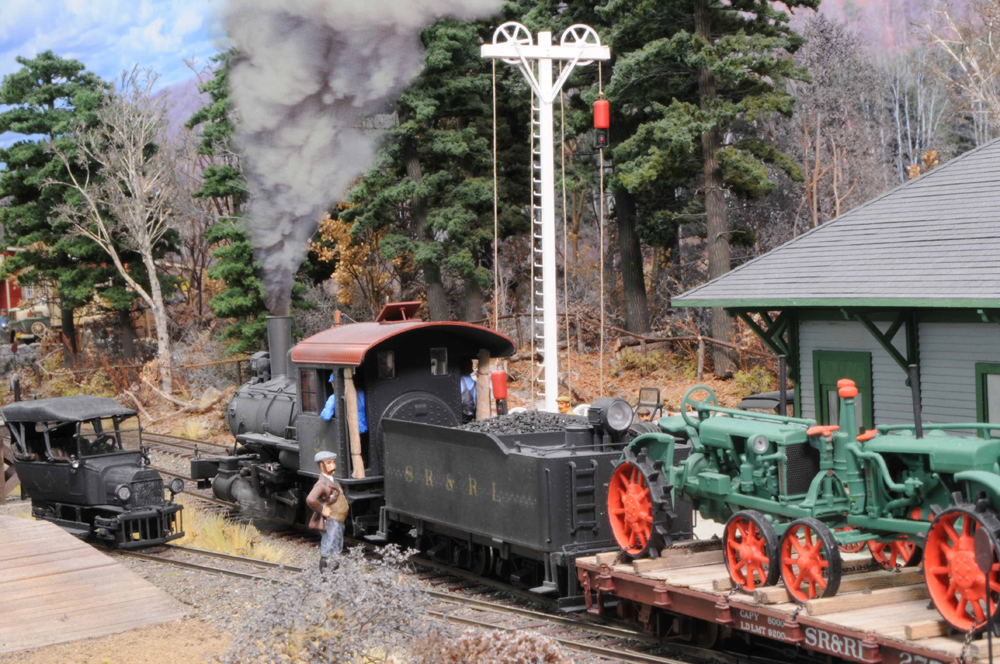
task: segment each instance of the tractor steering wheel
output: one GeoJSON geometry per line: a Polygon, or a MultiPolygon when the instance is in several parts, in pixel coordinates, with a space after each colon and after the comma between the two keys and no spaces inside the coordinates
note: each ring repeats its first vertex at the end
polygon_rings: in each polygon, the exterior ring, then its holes
{"type": "Polygon", "coordinates": [[[703,385],[697,385],[688,389],[683,396],[680,407],[682,417],[687,424],[697,429],[698,425],[690,415],[688,411],[688,407],[698,412],[699,416],[698,422],[700,423],[702,409],[706,406],[718,406],[718,400],[716,395],[712,389],[703,385]],[[698,391],[702,391],[707,392],[707,396],[703,400],[694,399],[691,395],[698,391]]]}

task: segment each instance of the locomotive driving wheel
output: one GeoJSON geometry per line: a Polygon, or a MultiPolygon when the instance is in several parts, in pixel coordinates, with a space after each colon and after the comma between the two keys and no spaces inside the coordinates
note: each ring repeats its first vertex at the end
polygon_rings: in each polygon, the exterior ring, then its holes
{"type": "Polygon", "coordinates": [[[920,562],[922,555],[921,549],[912,541],[902,539],[891,542],[881,543],[873,540],[868,543],[869,550],[873,559],[886,570],[915,566],[920,562]]]}
{"type": "Polygon", "coordinates": [[[628,555],[658,557],[660,549],[669,543],[670,529],[674,515],[671,500],[671,487],[665,479],[662,461],[651,462],[646,451],[642,448],[637,452],[630,447],[625,447],[625,460],[615,470],[610,481],[608,493],[608,511],[614,536],[620,546],[628,555]]]}
{"type": "Polygon", "coordinates": [[[726,524],[724,534],[724,560],[732,581],[745,591],[752,592],[759,586],[772,585],[776,584],[780,573],[780,567],[777,560],[778,546],[778,538],[772,525],[765,519],[763,514],[754,510],[745,510],[736,513],[730,517],[726,524]]]}
{"type": "Polygon", "coordinates": [[[924,550],[924,574],[930,595],[935,607],[949,624],[958,630],[980,632],[987,626],[987,613],[996,621],[1000,616],[1000,562],[997,558],[997,550],[1000,545],[997,538],[1000,522],[996,513],[988,509],[978,510],[976,506],[963,504],[951,507],[939,513],[935,518],[928,533],[924,550]],[[994,562],[990,571],[991,592],[987,598],[985,576],[976,563],[974,538],[979,529],[986,529],[993,544],[994,562]]]}
{"type": "Polygon", "coordinates": [[[807,517],[795,520],[789,524],[782,538],[781,547],[781,576],[787,590],[795,601],[802,603],[810,599],[834,596],[841,585],[842,565],[840,553],[834,534],[826,525],[816,519],[807,517]]]}

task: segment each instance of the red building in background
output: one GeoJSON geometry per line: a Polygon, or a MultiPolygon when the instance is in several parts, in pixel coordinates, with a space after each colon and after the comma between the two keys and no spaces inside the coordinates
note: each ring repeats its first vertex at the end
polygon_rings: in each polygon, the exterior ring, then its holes
{"type": "MultiPolygon", "coordinates": [[[[24,296],[22,293],[22,289],[17,283],[16,277],[11,277],[2,282],[2,287],[0,287],[0,309],[6,309],[8,312],[18,306],[24,296]]],[[[13,255],[13,251],[7,249],[0,256],[0,264],[9,257],[13,255]]]]}

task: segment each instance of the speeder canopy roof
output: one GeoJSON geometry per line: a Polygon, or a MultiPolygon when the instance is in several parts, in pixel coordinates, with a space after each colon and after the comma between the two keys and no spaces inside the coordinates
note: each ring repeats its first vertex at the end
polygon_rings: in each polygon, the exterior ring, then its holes
{"type": "Polygon", "coordinates": [[[291,355],[293,362],[308,364],[331,364],[351,366],[359,366],[363,362],[368,351],[388,339],[413,333],[417,331],[432,330],[466,339],[476,347],[488,350],[492,357],[504,357],[514,354],[514,345],[511,339],[504,335],[484,327],[463,322],[427,322],[419,320],[368,322],[343,325],[326,330],[304,340],[293,347],[291,355]]]}
{"type": "Polygon", "coordinates": [[[98,418],[136,416],[136,411],[123,406],[113,399],[86,395],[71,396],[42,399],[31,401],[20,401],[9,404],[0,409],[4,422],[80,422],[98,418]]]}

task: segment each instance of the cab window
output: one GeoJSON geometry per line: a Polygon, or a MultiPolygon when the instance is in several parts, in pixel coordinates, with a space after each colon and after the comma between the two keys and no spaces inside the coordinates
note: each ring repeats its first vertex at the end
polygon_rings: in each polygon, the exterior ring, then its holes
{"type": "Polygon", "coordinates": [[[448,357],[447,348],[432,348],[430,351],[430,357],[431,375],[436,376],[448,375],[448,357]]]}
{"type": "Polygon", "coordinates": [[[302,413],[319,414],[319,383],[316,370],[310,369],[304,369],[300,371],[300,382],[302,397],[302,413]]]}

